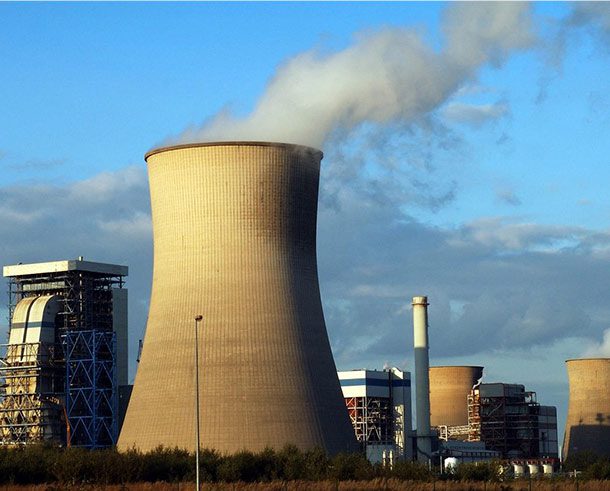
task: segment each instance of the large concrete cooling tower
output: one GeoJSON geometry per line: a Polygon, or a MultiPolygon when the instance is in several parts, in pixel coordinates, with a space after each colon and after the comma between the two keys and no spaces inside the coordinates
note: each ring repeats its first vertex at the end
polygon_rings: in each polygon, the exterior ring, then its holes
{"type": "Polygon", "coordinates": [[[483,367],[477,366],[439,366],[430,368],[430,398],[431,426],[445,425],[450,426],[463,426],[468,425],[468,409],[467,398],[473,386],[481,379],[483,372],[483,367]]]}
{"type": "Polygon", "coordinates": [[[610,358],[593,358],[589,359],[575,359],[566,361],[569,381],[569,402],[563,448],[563,459],[583,451],[590,451],[602,456],[610,456],[610,358]]]}
{"type": "Polygon", "coordinates": [[[316,225],[319,172],[321,152],[307,147],[274,143],[240,142],[185,145],[155,150],[146,155],[149,173],[154,237],[154,275],[147,330],[133,392],[119,440],[119,449],[138,448],[145,451],[160,446],[195,449],[194,318],[200,314],[199,351],[201,447],[230,453],[244,449],[256,451],[269,446],[278,448],[290,443],[306,449],[319,445],[331,453],[355,449],[356,441],[342,396],[326,330],[319,293],[316,254],[316,225]]]}

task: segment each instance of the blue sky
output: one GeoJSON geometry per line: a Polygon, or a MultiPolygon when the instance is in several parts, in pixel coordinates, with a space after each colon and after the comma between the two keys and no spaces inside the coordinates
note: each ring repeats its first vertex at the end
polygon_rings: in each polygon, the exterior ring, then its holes
{"type": "Polygon", "coordinates": [[[524,383],[544,403],[557,405],[562,426],[568,398],[564,359],[589,354],[610,355],[610,346],[602,340],[610,324],[607,283],[610,270],[610,196],[606,190],[610,177],[610,4],[537,3],[533,4],[357,3],[69,3],[0,3],[0,258],[3,264],[79,256],[129,265],[131,351],[144,332],[152,270],[152,236],[144,153],[160,143],[212,138],[290,139],[297,143],[314,143],[325,152],[321,180],[318,255],[322,293],[329,334],[339,368],[381,367],[385,362],[412,369],[409,298],[428,293],[431,303],[432,363],[485,364],[488,380],[524,383]],[[260,129],[260,109],[270,115],[260,129]]]}

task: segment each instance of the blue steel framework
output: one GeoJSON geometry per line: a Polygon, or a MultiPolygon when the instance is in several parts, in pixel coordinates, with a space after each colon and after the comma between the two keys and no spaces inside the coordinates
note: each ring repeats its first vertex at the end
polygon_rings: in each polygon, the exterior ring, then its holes
{"type": "Polygon", "coordinates": [[[63,337],[65,353],[66,371],[66,407],[71,427],[71,445],[89,448],[100,448],[115,445],[118,435],[118,401],[116,395],[116,384],[115,332],[89,330],[87,331],[69,331],[63,337]]]}

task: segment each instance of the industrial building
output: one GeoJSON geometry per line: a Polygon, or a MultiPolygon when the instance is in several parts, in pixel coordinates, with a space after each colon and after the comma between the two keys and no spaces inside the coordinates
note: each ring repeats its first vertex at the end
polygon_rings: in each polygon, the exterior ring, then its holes
{"type": "Polygon", "coordinates": [[[430,368],[430,398],[431,426],[436,428],[442,440],[467,440],[469,433],[467,400],[472,388],[479,382],[483,375],[483,366],[437,366],[430,368]]]}
{"type": "Polygon", "coordinates": [[[359,369],[361,370],[339,371],[338,375],[345,402],[357,441],[369,460],[373,462],[381,462],[385,459],[412,458],[411,446],[411,374],[394,367],[383,371],[359,369]]]}
{"type": "Polygon", "coordinates": [[[474,387],[468,397],[468,405],[469,441],[483,441],[488,449],[499,451],[504,459],[558,459],[557,417],[555,407],[540,405],[536,400],[536,392],[525,391],[525,387],[519,384],[485,383],[474,387]]]}
{"type": "Polygon", "coordinates": [[[301,448],[321,447],[331,454],[358,448],[343,399],[326,330],[318,282],[316,250],[316,225],[321,151],[297,145],[258,142],[225,142],[183,145],[153,150],[146,155],[150,185],[154,248],[154,273],[147,329],[133,391],[118,444],[119,449],[151,450],[160,445],[194,450],[197,413],[201,415],[201,446],[226,453],[294,444],[301,448]],[[195,385],[195,374],[201,374],[200,384],[195,385]]]}
{"type": "Polygon", "coordinates": [[[87,261],[81,259],[5,266],[2,273],[8,279],[10,324],[8,344],[2,345],[3,352],[0,362],[0,377],[3,381],[0,396],[0,441],[2,445],[24,444],[45,441],[90,448],[110,446],[116,443],[119,423],[118,395],[120,386],[127,386],[127,291],[123,286],[128,267],[87,261]]]}
{"type": "Polygon", "coordinates": [[[602,456],[610,456],[610,358],[592,358],[588,359],[572,359],[566,361],[569,381],[569,404],[562,450],[564,460],[581,452],[589,452],[602,456]]]}
{"type": "MultiPolygon", "coordinates": [[[[440,440],[446,442],[483,442],[487,450],[495,451],[504,459],[558,459],[557,415],[555,407],[540,405],[536,400],[536,392],[526,391],[524,385],[497,383],[481,383],[484,367],[474,366],[430,367],[431,422],[440,440]]],[[[447,443],[445,447],[452,446],[447,443]]]]}

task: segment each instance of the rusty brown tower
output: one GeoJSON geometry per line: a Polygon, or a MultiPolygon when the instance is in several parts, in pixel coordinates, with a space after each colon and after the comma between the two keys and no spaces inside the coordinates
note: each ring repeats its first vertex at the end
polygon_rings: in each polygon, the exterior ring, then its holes
{"type": "Polygon", "coordinates": [[[430,390],[431,426],[445,425],[450,426],[468,426],[468,396],[474,385],[483,377],[483,366],[438,366],[430,368],[430,390]]]}
{"type": "Polygon", "coordinates": [[[290,443],[306,449],[319,445],[331,453],[355,449],[355,438],[342,397],[325,325],[319,293],[316,254],[316,229],[319,171],[322,153],[312,148],[285,144],[250,142],[230,142],[174,146],[147,153],[154,237],[154,265],[153,284],[147,330],[133,392],[118,444],[120,449],[135,447],[146,451],[159,445],[195,449],[194,318],[200,314],[199,350],[201,446],[224,452],[280,447],[290,443]]]}

